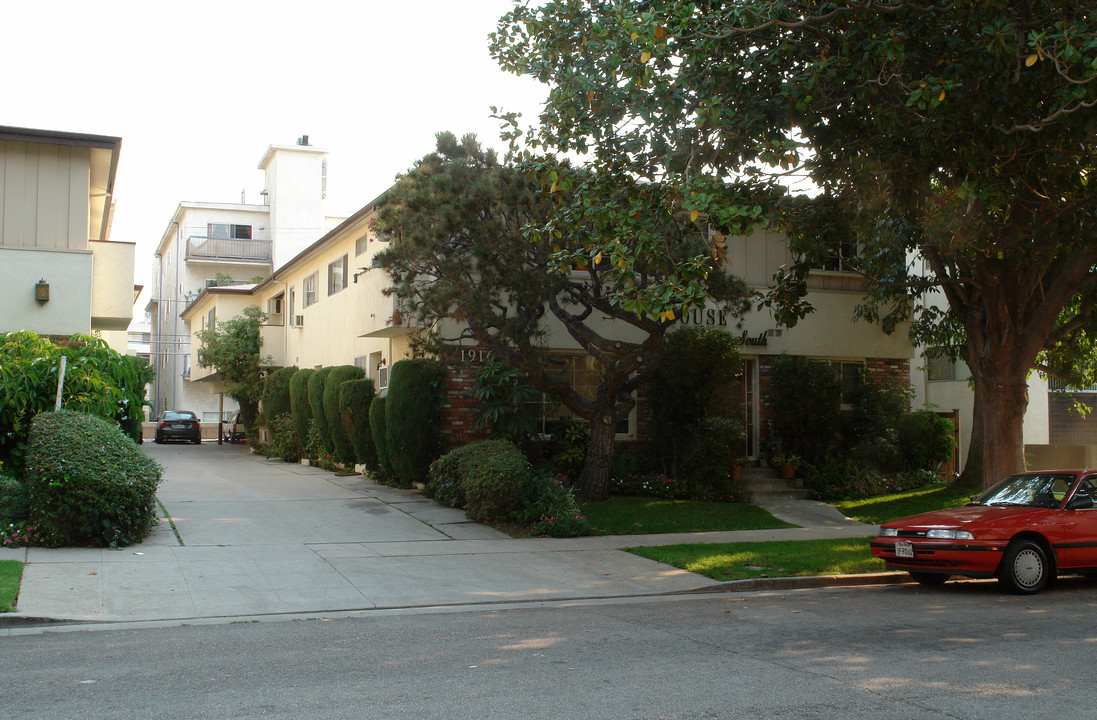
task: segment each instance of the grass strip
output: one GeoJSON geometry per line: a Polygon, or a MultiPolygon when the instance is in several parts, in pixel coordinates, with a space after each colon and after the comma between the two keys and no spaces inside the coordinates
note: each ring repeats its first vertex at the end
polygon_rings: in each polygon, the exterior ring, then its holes
{"type": "Polygon", "coordinates": [[[831,503],[848,517],[870,524],[878,524],[891,520],[915,514],[965,505],[975,492],[969,488],[959,488],[952,485],[938,485],[904,493],[878,496],[864,499],[840,501],[831,503]]]}
{"type": "Polygon", "coordinates": [[[615,496],[603,502],[581,504],[582,512],[597,534],[612,535],[748,530],[789,528],[796,526],[778,519],[760,507],[743,503],[728,503],[626,496],[615,496]]]}
{"type": "Polygon", "coordinates": [[[626,548],[629,552],[700,574],[719,581],[765,578],[876,573],[885,571],[884,562],[871,555],[869,545],[871,538],[853,538],[849,539],[689,544],[626,548]]]}
{"type": "Polygon", "coordinates": [[[15,603],[18,596],[24,563],[16,560],[0,560],[0,613],[13,612],[15,608],[15,603]]]}

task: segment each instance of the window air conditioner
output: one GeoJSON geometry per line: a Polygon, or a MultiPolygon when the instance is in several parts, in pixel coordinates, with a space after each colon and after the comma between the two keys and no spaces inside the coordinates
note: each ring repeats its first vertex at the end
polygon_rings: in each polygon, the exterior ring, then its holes
{"type": "Polygon", "coordinates": [[[304,316],[300,315],[296,315],[295,318],[295,326],[303,326],[304,322],[304,316]]]}

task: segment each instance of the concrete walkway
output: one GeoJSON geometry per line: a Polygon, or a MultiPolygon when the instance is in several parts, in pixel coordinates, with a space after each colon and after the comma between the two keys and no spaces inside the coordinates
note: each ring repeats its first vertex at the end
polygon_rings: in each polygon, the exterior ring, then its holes
{"type": "Polygon", "coordinates": [[[654,595],[720,586],[716,581],[623,552],[621,547],[684,543],[872,536],[876,528],[849,520],[828,505],[807,501],[788,501],[765,505],[775,516],[802,527],[780,530],[552,539],[516,539],[465,518],[463,511],[447,508],[415,492],[384,487],[357,475],[342,477],[318,469],[263,459],[241,446],[144,445],[167,469],[158,496],[172,520],[162,522],[141,545],[116,550],[79,548],[0,550],[0,557],[26,561],[17,613],[0,616],[5,625],[28,618],[98,621],[180,620],[490,603],[654,595]]]}

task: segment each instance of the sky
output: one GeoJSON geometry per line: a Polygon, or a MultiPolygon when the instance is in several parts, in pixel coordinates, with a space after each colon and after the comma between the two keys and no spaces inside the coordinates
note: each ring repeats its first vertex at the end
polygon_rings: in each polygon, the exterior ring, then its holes
{"type": "Polygon", "coordinates": [[[102,1],[98,3],[38,0],[4,6],[5,41],[0,46],[0,66],[6,68],[0,90],[0,125],[122,137],[122,146],[115,189],[116,207],[111,240],[136,242],[135,283],[149,285],[155,246],[181,201],[220,202],[259,202],[264,179],[257,166],[268,145],[292,145],[304,134],[312,145],[329,151],[327,215],[348,216],[382,193],[402,170],[433,149],[435,132],[476,133],[483,144],[504,149],[490,106],[522,112],[525,124],[534,120],[548,91],[541,83],[502,72],[489,54],[487,37],[514,0],[331,0],[251,2],[194,0],[183,3],[102,1]]]}

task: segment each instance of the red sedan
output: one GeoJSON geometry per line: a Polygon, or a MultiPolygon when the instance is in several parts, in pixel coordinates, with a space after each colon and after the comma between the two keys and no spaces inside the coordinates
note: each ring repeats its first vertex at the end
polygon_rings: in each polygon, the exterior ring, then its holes
{"type": "Polygon", "coordinates": [[[925,585],[940,585],[954,575],[978,578],[996,577],[1006,591],[1022,594],[1038,593],[1056,574],[1097,572],[1097,471],[1038,471],[1009,476],[965,507],[920,514],[884,523],[870,547],[873,555],[884,560],[888,569],[907,571],[915,581],[925,585]]]}

